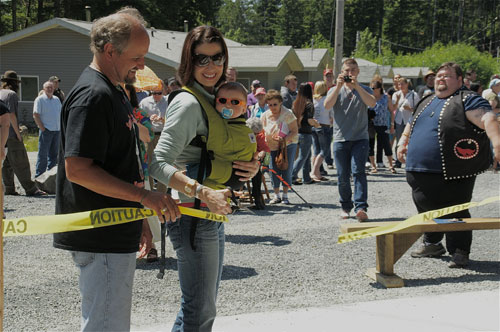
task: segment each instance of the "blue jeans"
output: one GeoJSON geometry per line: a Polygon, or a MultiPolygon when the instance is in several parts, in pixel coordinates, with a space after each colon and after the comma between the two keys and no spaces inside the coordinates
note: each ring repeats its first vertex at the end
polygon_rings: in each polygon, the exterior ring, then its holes
{"type": "Polygon", "coordinates": [[[36,167],[35,178],[42,174],[47,170],[57,165],[57,158],[58,154],[60,131],[50,131],[46,129],[42,132],[40,129],[39,134],[39,138],[38,153],[36,167]]]}
{"type": "Polygon", "coordinates": [[[312,134],[303,134],[299,133],[299,142],[298,147],[299,153],[298,157],[293,164],[292,178],[293,180],[297,179],[299,171],[302,169],[303,177],[303,182],[309,182],[311,179],[310,175],[311,169],[311,159],[310,161],[311,154],[312,134]]]}
{"type": "Polygon", "coordinates": [[[134,275],[136,264],[136,253],[126,253],[122,254],[110,253],[95,253],[76,251],[71,252],[73,260],[80,271],[79,283],[82,300],[81,308],[82,312],[82,320],[81,325],[82,331],[130,331],[130,323],[132,290],[134,275]]]}
{"type": "Polygon", "coordinates": [[[183,216],[176,223],[168,223],[169,236],[178,259],[178,272],[182,296],[181,301],[181,307],[171,331],[175,332],[200,331],[211,331],[216,315],[216,301],[218,289],[221,278],[224,254],[225,237],[223,223],[215,222],[201,219],[193,222],[191,217],[183,216]],[[196,229],[193,249],[190,242],[191,226],[194,222],[198,222],[196,229]]]}
{"type": "Polygon", "coordinates": [[[367,201],[368,192],[366,175],[365,170],[365,163],[368,157],[369,142],[366,138],[362,140],[339,142],[334,142],[334,156],[338,174],[338,187],[341,205],[343,210],[349,211],[354,207],[356,213],[360,208],[366,211],[368,206],[367,201]],[[350,182],[351,172],[352,172],[354,183],[354,205],[352,199],[352,192],[350,182]]]}
{"type": "MultiPolygon", "coordinates": [[[[279,151],[271,151],[271,155],[270,168],[276,172],[279,175],[290,185],[292,180],[293,162],[295,160],[295,156],[298,144],[294,143],[287,146],[287,152],[288,162],[289,166],[287,170],[282,170],[278,169],[275,163],[275,158],[278,152],[279,151]]],[[[273,190],[279,188],[281,182],[275,174],[271,172],[272,176],[271,178],[271,182],[273,186],[273,190]]],[[[283,186],[287,186],[284,183],[283,186]]]]}

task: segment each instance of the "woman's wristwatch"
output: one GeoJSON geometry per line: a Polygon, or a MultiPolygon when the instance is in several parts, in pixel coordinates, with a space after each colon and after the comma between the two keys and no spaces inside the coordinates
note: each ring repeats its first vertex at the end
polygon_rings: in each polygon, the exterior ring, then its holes
{"type": "Polygon", "coordinates": [[[193,179],[189,179],[186,184],[184,188],[184,191],[186,195],[190,197],[194,197],[197,187],[198,182],[197,181],[193,179]]]}

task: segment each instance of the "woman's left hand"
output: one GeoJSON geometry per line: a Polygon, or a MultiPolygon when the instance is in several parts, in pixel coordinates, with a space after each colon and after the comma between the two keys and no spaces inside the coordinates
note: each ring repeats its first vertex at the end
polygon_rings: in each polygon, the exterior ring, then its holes
{"type": "Polygon", "coordinates": [[[250,180],[256,175],[258,171],[260,166],[260,162],[258,160],[258,152],[255,152],[253,158],[251,161],[235,161],[233,162],[233,166],[236,170],[235,174],[239,176],[240,176],[240,181],[245,182],[250,180]]]}

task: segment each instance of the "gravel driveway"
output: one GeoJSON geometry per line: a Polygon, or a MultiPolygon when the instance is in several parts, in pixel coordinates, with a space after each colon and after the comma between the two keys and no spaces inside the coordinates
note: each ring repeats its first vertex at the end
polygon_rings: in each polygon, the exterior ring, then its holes
{"type": "MultiPolygon", "coordinates": [[[[340,226],[338,197],[334,171],[329,171],[331,181],[318,184],[295,186],[296,191],[313,205],[313,209],[307,208],[295,194],[290,195],[291,205],[272,206],[256,215],[245,212],[230,217],[230,222],[226,226],[226,255],[218,302],[218,315],[226,315],[296,308],[329,306],[335,304],[439,294],[498,289],[500,278],[500,231],[475,231],[469,269],[447,269],[448,256],[438,259],[412,259],[407,252],[395,266],[396,273],[405,279],[406,288],[386,289],[364,276],[365,269],[375,266],[375,240],[371,238],[338,245],[336,241],[340,226]]],[[[79,327],[80,296],[78,289],[78,275],[68,253],[52,248],[52,235],[6,238],[4,242],[4,270],[5,296],[4,331],[77,331],[79,327]]],[[[175,254],[167,241],[168,258],[165,279],[156,279],[158,265],[138,260],[133,295],[132,324],[134,328],[172,322],[179,307],[180,294],[177,275],[175,254]]],[[[386,171],[369,176],[369,215],[372,221],[402,220],[416,213],[403,171],[399,169],[400,174],[393,175],[386,171]]],[[[55,201],[54,196],[35,198],[23,196],[5,196],[6,219],[34,215],[53,215],[55,201]]],[[[477,178],[473,201],[477,201],[500,194],[500,176],[488,171],[477,178]]],[[[495,203],[470,210],[475,217],[491,217],[500,215],[500,205],[495,203]]],[[[36,154],[30,153],[30,159],[36,158],[36,154]]]]}

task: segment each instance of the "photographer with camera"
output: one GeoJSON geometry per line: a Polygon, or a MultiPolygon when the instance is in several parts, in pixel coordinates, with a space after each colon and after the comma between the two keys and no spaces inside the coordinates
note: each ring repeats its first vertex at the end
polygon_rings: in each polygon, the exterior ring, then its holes
{"type": "Polygon", "coordinates": [[[368,217],[366,212],[368,207],[367,200],[368,193],[365,169],[365,163],[368,158],[369,149],[368,122],[367,111],[369,107],[375,107],[376,100],[371,89],[358,83],[359,68],[357,62],[350,57],[343,62],[342,71],[337,78],[337,85],[329,91],[324,103],[326,109],[333,107],[334,115],[334,157],[338,172],[338,187],[342,209],[341,218],[348,219],[353,208],[359,221],[367,221],[368,217]],[[354,179],[354,204],[353,202],[350,181],[351,171],[354,179]]]}

